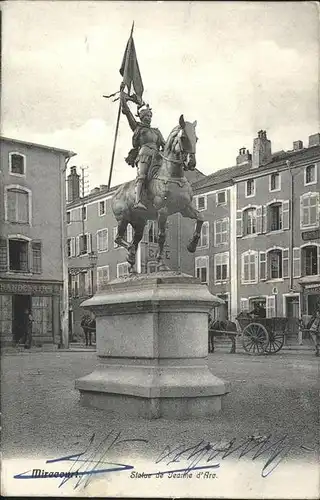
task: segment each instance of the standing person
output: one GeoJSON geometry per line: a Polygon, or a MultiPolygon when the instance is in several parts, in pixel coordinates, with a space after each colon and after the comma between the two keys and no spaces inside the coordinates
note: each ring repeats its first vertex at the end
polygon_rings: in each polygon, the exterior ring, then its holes
{"type": "Polygon", "coordinates": [[[320,331],[320,308],[318,308],[315,313],[312,317],[309,322],[309,325],[310,335],[315,345],[316,355],[317,356],[319,356],[319,351],[320,331]]]}
{"type": "Polygon", "coordinates": [[[31,313],[32,312],[27,309],[25,311],[26,320],[25,325],[26,323],[26,332],[24,348],[29,350],[32,344],[32,337],[33,321],[33,317],[31,313]]]}
{"type": "Polygon", "coordinates": [[[81,320],[81,322],[80,324],[83,330],[85,337],[86,346],[88,346],[88,328],[90,320],[90,316],[88,314],[84,314],[81,320]]]}

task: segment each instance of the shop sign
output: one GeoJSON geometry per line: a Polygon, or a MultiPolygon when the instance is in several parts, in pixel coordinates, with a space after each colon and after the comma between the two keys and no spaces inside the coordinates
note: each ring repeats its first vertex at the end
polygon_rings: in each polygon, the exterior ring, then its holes
{"type": "Polygon", "coordinates": [[[24,283],[2,282],[0,284],[0,293],[5,294],[17,294],[40,295],[50,295],[59,293],[60,289],[60,285],[46,284],[24,283]]]}
{"type": "Polygon", "coordinates": [[[313,240],[320,239],[320,228],[318,229],[306,231],[302,233],[302,238],[304,241],[309,240],[313,240]]]}

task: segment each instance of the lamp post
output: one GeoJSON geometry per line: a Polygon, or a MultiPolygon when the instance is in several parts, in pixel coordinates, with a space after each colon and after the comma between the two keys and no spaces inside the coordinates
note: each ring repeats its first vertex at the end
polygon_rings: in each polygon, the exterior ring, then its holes
{"type": "Polygon", "coordinates": [[[91,281],[92,297],[94,294],[94,270],[97,264],[98,256],[96,252],[95,251],[91,251],[88,255],[89,260],[89,264],[91,271],[91,281]]]}

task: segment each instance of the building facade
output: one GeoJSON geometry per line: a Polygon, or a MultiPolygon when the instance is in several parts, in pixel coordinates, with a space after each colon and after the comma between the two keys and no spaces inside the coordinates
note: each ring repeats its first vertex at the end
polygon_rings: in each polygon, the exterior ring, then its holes
{"type": "Polygon", "coordinates": [[[207,283],[211,292],[227,298],[229,317],[233,318],[242,310],[252,310],[255,302],[259,302],[266,310],[267,316],[299,317],[303,314],[312,315],[320,299],[320,150],[320,134],[310,135],[308,146],[304,148],[301,141],[294,141],[292,150],[272,154],[271,143],[265,131],[260,131],[254,140],[252,156],[246,148],[240,148],[236,166],[213,174],[194,184],[195,200],[204,212],[207,222],[205,248],[198,247],[195,259],[196,274],[201,262],[200,279],[207,283]],[[225,202],[220,206],[218,196],[225,202]]]}
{"type": "MultiPolygon", "coordinates": [[[[80,178],[74,165],[67,180],[68,190],[67,217],[67,246],[69,277],[69,331],[72,339],[82,334],[82,330],[80,325],[83,314],[80,304],[94,293],[102,291],[105,285],[111,280],[128,275],[127,251],[113,242],[117,231],[117,222],[112,212],[111,201],[117,187],[108,190],[106,186],[101,186],[93,189],[88,196],[80,197],[79,182],[80,178]],[[92,265],[92,255],[96,256],[92,265]]],[[[168,219],[164,257],[165,264],[171,269],[192,274],[194,269],[194,256],[188,252],[186,248],[189,240],[194,232],[195,222],[184,218],[179,214],[175,214],[168,219]]],[[[137,253],[136,268],[138,273],[152,273],[156,271],[156,255],[158,247],[158,228],[157,221],[148,221],[137,253]]],[[[198,171],[187,172],[188,181],[192,182],[205,176],[198,171]]],[[[132,241],[132,228],[129,223],[127,230],[127,241],[132,241]]]]}
{"type": "Polygon", "coordinates": [[[67,277],[67,266],[65,246],[65,174],[67,161],[74,153],[64,150],[3,137],[1,138],[0,209],[0,328],[1,342],[7,344],[23,342],[26,331],[26,310],[31,311],[33,318],[32,336],[34,345],[42,345],[48,343],[67,345],[67,317],[68,291],[64,284],[67,277]]]}

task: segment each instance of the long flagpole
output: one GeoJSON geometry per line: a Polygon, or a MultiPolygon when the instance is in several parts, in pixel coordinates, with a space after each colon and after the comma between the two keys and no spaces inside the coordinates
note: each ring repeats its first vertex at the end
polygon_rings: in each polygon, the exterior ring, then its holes
{"type": "MultiPolygon", "coordinates": [[[[108,184],[108,190],[110,190],[112,175],[114,163],[115,154],[117,141],[118,136],[119,126],[121,111],[121,99],[119,99],[119,105],[117,119],[115,131],[113,148],[111,160],[109,177],[108,184]]],[[[130,37],[131,38],[133,34],[134,25],[134,21],[133,21],[131,30],[130,37]]]]}
{"type": "Polygon", "coordinates": [[[110,170],[108,184],[108,190],[110,189],[111,183],[112,174],[114,162],[116,147],[117,140],[118,134],[119,126],[121,111],[121,100],[119,100],[119,105],[117,119],[115,131],[113,148],[111,160],[110,170]]]}

